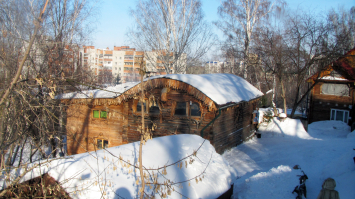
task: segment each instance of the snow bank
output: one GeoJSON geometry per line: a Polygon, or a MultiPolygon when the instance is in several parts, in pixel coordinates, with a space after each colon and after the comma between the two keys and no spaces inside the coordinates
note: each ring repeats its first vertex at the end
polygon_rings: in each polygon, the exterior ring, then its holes
{"type": "Polygon", "coordinates": [[[326,138],[333,137],[343,137],[345,138],[350,133],[351,127],[345,123],[340,121],[326,120],[328,121],[322,121],[314,122],[308,125],[309,132],[311,133],[311,136],[319,138],[326,137],[326,138]]]}
{"type": "Polygon", "coordinates": [[[355,198],[355,192],[354,188],[355,182],[355,166],[352,158],[355,156],[354,146],[355,136],[355,132],[350,133],[349,126],[341,122],[335,121],[327,121],[315,122],[308,125],[308,133],[301,127],[301,121],[288,118],[285,122],[281,122],[276,119],[271,122],[268,126],[259,128],[259,132],[262,134],[261,139],[254,138],[226,152],[222,155],[229,163],[237,175],[235,182],[233,198],[244,199],[253,199],[276,198],[293,199],[297,196],[291,193],[295,187],[299,183],[297,175],[302,175],[301,171],[292,169],[293,165],[299,165],[309,178],[306,182],[307,190],[307,198],[317,198],[320,191],[323,181],[329,177],[335,179],[337,185],[335,189],[338,191],[341,199],[351,199],[355,198]]]}
{"type": "Polygon", "coordinates": [[[260,125],[259,130],[263,138],[278,137],[294,138],[307,139],[314,139],[314,138],[310,136],[304,128],[304,127],[301,121],[297,119],[293,119],[287,118],[283,121],[281,121],[277,118],[275,117],[271,123],[266,126],[262,125],[260,125]]]}
{"type": "Polygon", "coordinates": [[[295,176],[299,173],[288,166],[281,165],[276,168],[273,168],[266,172],[261,172],[254,175],[244,181],[238,181],[237,179],[235,186],[236,188],[234,197],[236,197],[239,199],[254,198],[252,199],[261,198],[289,198],[293,198],[291,192],[293,191],[279,189],[279,187],[283,187],[285,183],[286,184],[292,183],[297,186],[298,180],[295,176]]]}
{"type": "MultiPolygon", "coordinates": [[[[107,198],[135,198],[138,194],[138,187],[135,182],[137,178],[140,178],[138,169],[136,170],[119,161],[117,157],[121,156],[125,160],[137,165],[139,142],[134,143],[128,144],[97,151],[96,152],[74,155],[67,159],[56,160],[47,165],[42,166],[40,170],[35,170],[24,177],[24,180],[35,177],[47,172],[55,179],[60,182],[67,192],[74,198],[99,198],[103,195],[107,198]],[[116,157],[112,156],[108,151],[115,155],[116,157]]],[[[159,173],[159,182],[162,183],[166,179],[176,182],[182,182],[202,174],[198,179],[203,179],[197,183],[195,179],[189,182],[182,183],[182,188],[178,184],[174,186],[174,190],[169,198],[180,198],[180,193],[185,196],[191,198],[216,198],[229,189],[234,175],[228,164],[220,155],[216,153],[214,147],[206,140],[202,146],[198,151],[193,163],[186,166],[184,161],[181,169],[176,165],[171,166],[166,168],[167,174],[163,176],[159,173]]],[[[143,147],[143,165],[147,168],[156,168],[171,164],[191,154],[200,147],[204,139],[196,135],[173,135],[153,139],[148,141],[143,147]]],[[[153,192],[150,188],[146,192],[153,192]]],[[[187,163],[191,160],[187,158],[187,163]]]]}
{"type": "MultiPolygon", "coordinates": [[[[204,74],[200,75],[184,74],[172,74],[168,75],[164,75],[156,76],[149,78],[150,79],[164,78],[177,80],[188,84],[193,86],[198,89],[215,102],[220,105],[232,102],[237,103],[237,102],[246,101],[259,97],[263,95],[263,93],[242,78],[231,74],[204,74]]],[[[79,92],[69,93],[64,94],[56,96],[56,99],[86,98],[113,98],[117,97],[126,91],[140,83],[138,82],[131,82],[129,83],[121,84],[114,87],[109,87],[103,90],[92,90],[79,92]]],[[[148,81],[148,78],[143,80],[148,81]]]]}

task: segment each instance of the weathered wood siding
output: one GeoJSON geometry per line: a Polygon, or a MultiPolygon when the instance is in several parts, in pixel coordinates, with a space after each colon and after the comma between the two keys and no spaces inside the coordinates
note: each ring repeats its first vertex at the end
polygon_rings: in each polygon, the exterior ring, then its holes
{"type": "MultiPolygon", "coordinates": [[[[138,99],[140,95],[140,88],[139,84],[118,97],[113,99],[80,99],[62,100],[68,105],[67,114],[67,144],[68,154],[76,154],[95,150],[97,139],[108,140],[108,147],[111,147],[133,142],[140,140],[141,112],[137,110],[138,99]],[[107,118],[93,118],[93,110],[107,111],[107,118]]],[[[145,112],[145,126],[152,130],[153,137],[163,136],[177,134],[195,134],[200,135],[202,129],[208,125],[218,115],[218,109],[215,103],[204,94],[192,86],[185,83],[174,80],[166,79],[155,79],[145,83],[145,102],[148,108],[145,112]],[[185,102],[188,114],[183,116],[175,115],[175,107],[178,102],[185,102]],[[190,116],[190,103],[196,103],[200,105],[201,116],[190,116]],[[149,106],[158,105],[159,109],[158,113],[149,113],[149,106]]],[[[252,102],[244,102],[224,110],[218,119],[212,123],[204,130],[203,137],[209,140],[215,147],[218,153],[222,153],[225,149],[233,147],[245,140],[251,135],[253,128],[251,124],[252,120],[252,113],[256,106],[256,99],[252,102]]]]}
{"type": "MultiPolygon", "coordinates": [[[[319,82],[312,90],[311,100],[310,104],[309,123],[326,120],[330,120],[331,114],[331,109],[338,109],[350,111],[350,115],[353,119],[354,115],[354,114],[352,110],[354,102],[354,91],[353,87],[351,87],[349,96],[341,96],[329,95],[321,94],[321,87],[323,83],[324,82],[319,82]]],[[[352,123],[350,119],[350,124],[352,123]]]]}
{"type": "Polygon", "coordinates": [[[128,111],[128,107],[124,104],[120,105],[113,105],[105,107],[103,106],[94,106],[91,108],[86,105],[76,105],[71,105],[67,111],[67,150],[69,155],[73,154],[82,153],[89,151],[94,151],[95,147],[96,139],[105,139],[109,141],[109,146],[116,146],[128,143],[127,134],[127,128],[128,124],[126,119],[128,111]],[[107,110],[109,116],[105,119],[101,118],[93,118],[93,110],[107,110]]]}
{"type": "MultiPolygon", "coordinates": [[[[108,106],[102,105],[93,105],[89,103],[85,104],[71,104],[67,110],[67,138],[68,154],[76,154],[95,150],[96,139],[101,139],[108,140],[110,147],[138,141],[140,140],[141,112],[136,111],[137,99],[132,98],[120,104],[112,104],[108,106]],[[107,111],[107,119],[97,118],[93,118],[93,110],[100,110],[107,111]]],[[[166,101],[159,101],[161,107],[160,114],[151,114],[147,113],[145,116],[145,125],[150,128],[154,125],[153,137],[177,134],[195,134],[200,135],[200,131],[215,117],[215,111],[209,111],[207,106],[192,96],[181,90],[174,90],[172,89],[168,92],[166,101]],[[201,116],[175,116],[174,102],[185,102],[190,103],[190,101],[200,104],[201,116]]],[[[154,98],[159,99],[161,95],[161,89],[157,88],[146,92],[146,104],[154,98]]],[[[209,139],[210,134],[206,133],[204,137],[209,139]]],[[[212,126],[204,131],[209,132],[212,126]]]]}
{"type": "Polygon", "coordinates": [[[213,125],[213,144],[215,148],[218,153],[222,153],[226,150],[236,146],[249,138],[253,134],[255,129],[252,123],[253,119],[253,110],[256,110],[257,101],[255,100],[250,102],[244,102],[232,107],[222,110],[221,115],[216,120],[213,125]]]}

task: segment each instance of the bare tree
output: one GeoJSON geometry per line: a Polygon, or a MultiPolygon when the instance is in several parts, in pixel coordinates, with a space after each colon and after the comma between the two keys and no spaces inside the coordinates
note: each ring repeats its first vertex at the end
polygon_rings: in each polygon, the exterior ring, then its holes
{"type": "MultiPolygon", "coordinates": [[[[78,59],[76,50],[73,42],[81,41],[86,36],[82,30],[89,19],[84,17],[84,12],[78,8],[83,7],[86,1],[70,0],[47,1],[10,0],[0,2],[0,24],[1,28],[0,43],[1,48],[0,55],[0,69],[4,78],[0,80],[0,134],[0,164],[3,171],[10,172],[14,168],[26,167],[27,163],[56,156],[62,150],[61,143],[63,139],[63,119],[60,114],[65,110],[53,98],[59,92],[63,92],[70,79],[76,78],[75,74],[83,74],[83,70],[77,73],[78,59]],[[61,8],[60,14],[50,18],[50,16],[56,6],[61,8]],[[55,31],[55,27],[48,24],[61,24],[62,29],[67,31],[55,31]],[[30,154],[25,154],[28,149],[30,154]],[[47,151],[48,146],[52,148],[47,151]]],[[[30,170],[26,169],[24,173],[19,176],[11,182],[16,184],[30,170]]],[[[86,4],[89,8],[95,4],[86,4]]]]}
{"type": "MultiPolygon", "coordinates": [[[[261,28],[256,38],[257,43],[255,47],[255,51],[260,56],[266,71],[278,80],[281,90],[279,94],[283,99],[283,106],[287,114],[287,106],[292,107],[291,117],[293,117],[295,110],[302,102],[317,82],[308,86],[306,80],[310,75],[322,70],[339,56],[341,56],[343,51],[349,49],[344,49],[344,43],[348,42],[348,34],[344,35],[340,37],[333,33],[333,28],[323,20],[305,12],[298,10],[297,13],[290,12],[278,19],[279,23],[273,23],[261,28]],[[288,85],[289,81],[293,83],[288,85]]],[[[274,80],[273,85],[273,90],[276,91],[276,83],[274,80]]]]}
{"type": "Polygon", "coordinates": [[[212,46],[213,36],[211,28],[203,19],[203,15],[200,0],[140,0],[137,4],[136,9],[131,10],[131,14],[135,19],[136,25],[127,33],[133,44],[142,50],[151,52],[145,52],[145,58],[147,62],[147,69],[153,68],[158,69],[164,69],[167,74],[174,73],[186,73],[186,67],[190,62],[194,62],[205,54],[212,46]]]}
{"type": "Polygon", "coordinates": [[[239,75],[240,75],[247,79],[248,70],[249,64],[250,47],[252,44],[253,36],[255,32],[255,29],[262,20],[266,18],[268,14],[272,12],[279,4],[279,2],[272,3],[267,0],[226,0],[222,2],[222,5],[218,8],[218,12],[221,19],[220,21],[215,22],[215,24],[218,28],[222,30],[227,39],[226,43],[228,47],[229,54],[234,54],[235,58],[241,58],[240,64],[241,70],[239,75]]]}
{"type": "Polygon", "coordinates": [[[275,99],[276,83],[276,79],[281,85],[281,96],[283,99],[283,106],[286,111],[286,89],[284,83],[287,79],[288,65],[289,60],[286,53],[287,47],[284,42],[282,31],[278,29],[270,28],[265,27],[265,28],[259,30],[258,36],[256,38],[257,43],[255,48],[255,52],[257,52],[261,59],[263,67],[265,71],[265,78],[267,82],[272,81],[273,97],[272,102],[275,114],[277,114],[276,107],[275,99]]]}
{"type": "Polygon", "coordinates": [[[327,17],[328,25],[330,26],[332,35],[333,35],[334,41],[340,45],[342,45],[338,48],[343,50],[340,53],[344,54],[355,46],[355,6],[353,6],[348,11],[343,8],[339,8],[337,11],[333,9],[329,11],[327,15],[328,19],[327,17]]]}

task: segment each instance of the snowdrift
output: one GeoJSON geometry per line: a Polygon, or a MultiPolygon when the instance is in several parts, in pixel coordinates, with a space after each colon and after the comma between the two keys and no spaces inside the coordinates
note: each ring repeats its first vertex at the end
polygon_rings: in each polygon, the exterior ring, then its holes
{"type": "MultiPolygon", "coordinates": [[[[184,183],[174,185],[174,191],[172,191],[170,198],[181,198],[181,195],[190,198],[216,198],[229,189],[234,175],[228,164],[220,155],[216,153],[214,147],[206,140],[196,135],[174,135],[152,139],[148,141],[143,147],[143,165],[147,168],[156,168],[171,164],[185,157],[190,155],[200,147],[192,164],[189,164],[190,158],[186,159],[187,164],[183,161],[182,167],[178,164],[166,167],[167,175],[158,174],[160,184],[167,178],[171,181],[184,183]],[[197,182],[193,177],[199,176],[197,182]],[[190,182],[183,182],[192,179],[190,182]]],[[[35,169],[24,177],[23,181],[36,177],[42,174],[47,173],[59,182],[62,183],[62,187],[74,198],[99,198],[103,196],[106,198],[133,198],[137,197],[139,188],[136,184],[136,179],[140,178],[138,169],[135,170],[123,162],[119,161],[118,157],[128,161],[133,164],[137,164],[138,156],[139,142],[128,144],[110,148],[94,152],[75,155],[71,156],[67,159],[54,160],[48,164],[44,164],[40,169],[35,169]]],[[[146,189],[146,192],[152,193],[152,189],[146,189]]],[[[0,189],[5,185],[2,182],[0,189]]],[[[163,172],[162,168],[159,173],[163,172]]]]}
{"type": "Polygon", "coordinates": [[[243,199],[253,199],[276,198],[293,199],[297,196],[291,193],[295,187],[299,183],[297,175],[302,174],[300,170],[295,170],[291,168],[295,165],[299,165],[309,178],[306,182],[307,190],[307,198],[317,198],[322,186],[323,181],[329,177],[334,178],[337,184],[336,189],[339,193],[341,199],[351,199],[355,198],[355,166],[352,158],[355,156],[354,146],[355,140],[355,132],[351,133],[348,125],[338,121],[328,121],[314,122],[308,126],[308,132],[305,131],[300,121],[288,118],[283,123],[275,119],[267,126],[262,126],[259,130],[262,135],[261,139],[255,138],[232,149],[224,153],[223,156],[230,164],[237,174],[237,179],[234,183],[234,198],[243,199]]]}

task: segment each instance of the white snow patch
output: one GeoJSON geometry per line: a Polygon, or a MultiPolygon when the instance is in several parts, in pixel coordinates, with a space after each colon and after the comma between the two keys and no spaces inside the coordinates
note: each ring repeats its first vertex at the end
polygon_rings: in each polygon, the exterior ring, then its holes
{"type": "MultiPolygon", "coordinates": [[[[44,165],[40,169],[36,169],[26,175],[23,180],[27,180],[48,172],[52,177],[62,184],[62,187],[69,193],[72,198],[100,198],[102,193],[106,193],[105,198],[118,198],[118,196],[125,198],[136,198],[138,194],[138,188],[135,182],[139,175],[139,170],[133,170],[132,167],[125,167],[117,158],[113,156],[105,150],[100,150],[92,153],[85,153],[71,156],[67,159],[54,160],[50,164],[44,165]]],[[[197,184],[195,180],[190,181],[191,187],[188,182],[182,183],[183,188],[179,188],[179,184],[173,187],[175,190],[169,198],[181,198],[177,191],[189,198],[216,198],[228,190],[235,175],[232,170],[222,156],[217,154],[213,146],[206,140],[197,153],[197,157],[192,164],[188,164],[186,169],[184,160],[181,169],[175,165],[166,168],[168,174],[159,177],[159,182],[162,184],[165,178],[175,182],[185,181],[201,174],[205,169],[204,178],[197,184]]],[[[173,163],[193,153],[204,142],[202,137],[195,135],[173,135],[153,139],[148,141],[143,147],[143,165],[147,168],[156,168],[173,163]]],[[[106,149],[117,157],[120,156],[131,163],[136,164],[138,157],[139,142],[132,143],[106,149]]],[[[0,189],[4,188],[4,183],[0,181],[0,189]]],[[[149,193],[153,192],[150,188],[145,190],[149,193]]]]}
{"type": "Polygon", "coordinates": [[[234,192],[233,198],[244,199],[253,199],[276,198],[294,199],[296,195],[291,193],[295,187],[299,183],[297,175],[302,175],[301,171],[290,169],[295,165],[299,165],[309,178],[306,182],[307,190],[307,198],[317,198],[324,180],[329,177],[335,179],[337,185],[335,189],[339,192],[340,198],[345,199],[351,199],[355,198],[355,192],[354,188],[355,182],[355,165],[353,161],[355,144],[355,132],[350,133],[350,127],[342,122],[336,121],[327,121],[315,122],[308,125],[308,134],[304,129],[300,121],[288,118],[284,122],[274,119],[268,126],[259,128],[259,132],[262,135],[260,139],[254,138],[224,153],[223,156],[229,163],[234,170],[238,177],[235,181],[234,192]]]}
{"type": "Polygon", "coordinates": [[[321,77],[320,79],[327,80],[331,80],[344,81],[348,81],[348,79],[341,78],[332,76],[323,76],[325,77],[321,77]]]}

